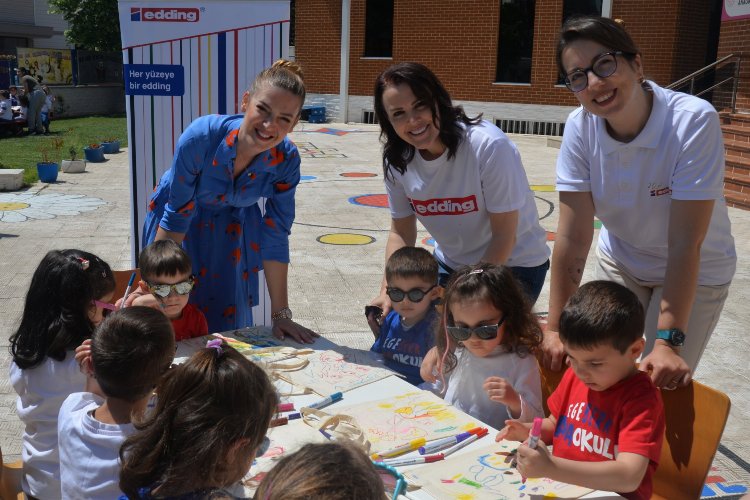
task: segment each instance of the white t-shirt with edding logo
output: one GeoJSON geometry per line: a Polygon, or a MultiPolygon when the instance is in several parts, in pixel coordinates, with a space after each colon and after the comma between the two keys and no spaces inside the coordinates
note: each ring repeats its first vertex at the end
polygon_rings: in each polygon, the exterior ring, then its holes
{"type": "Polygon", "coordinates": [[[540,225],[535,202],[517,149],[502,131],[488,122],[482,120],[478,125],[465,126],[465,136],[457,148],[455,157],[448,159],[448,149],[437,160],[425,161],[417,151],[403,175],[391,168],[385,183],[392,217],[396,219],[415,215],[435,240],[435,255],[452,268],[479,263],[487,248],[492,236],[489,214],[518,211],[518,224],[516,232],[516,243],[506,265],[513,267],[535,267],[545,263],[550,254],[546,241],[546,233],[540,225]]]}
{"type": "Polygon", "coordinates": [[[700,253],[699,285],[722,285],[730,282],[736,267],[736,254],[726,205],[723,197],[724,157],[723,140],[717,113],[709,103],[700,98],[662,88],[648,81],[653,95],[653,106],[649,119],[640,134],[629,143],[622,143],[612,138],[607,131],[605,120],[579,108],[572,112],[567,120],[557,166],[557,191],[590,192],[594,201],[595,214],[603,223],[598,242],[599,250],[640,281],[663,283],[667,267],[670,207],[672,200],[714,200],[713,214],[700,253]]]}

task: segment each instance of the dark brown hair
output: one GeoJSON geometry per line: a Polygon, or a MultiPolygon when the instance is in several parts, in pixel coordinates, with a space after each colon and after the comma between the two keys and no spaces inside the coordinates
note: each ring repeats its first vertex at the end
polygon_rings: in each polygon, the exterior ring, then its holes
{"type": "Polygon", "coordinates": [[[316,499],[335,500],[383,500],[385,496],[384,487],[376,468],[364,452],[353,444],[345,441],[320,444],[307,444],[294,453],[285,457],[264,477],[253,498],[259,500],[312,500],[316,499]]]}
{"type": "Polygon", "coordinates": [[[147,282],[161,276],[175,276],[179,274],[190,274],[192,271],[192,263],[190,258],[186,251],[177,243],[170,239],[166,239],[153,242],[143,249],[140,254],[138,263],[142,279],[147,282]]]}
{"type": "Polygon", "coordinates": [[[542,336],[540,326],[532,311],[531,305],[526,295],[508,267],[487,263],[481,263],[471,266],[466,266],[457,270],[447,286],[443,301],[443,320],[435,339],[438,353],[441,358],[447,353],[443,373],[448,373],[455,368],[457,360],[452,348],[455,343],[447,334],[445,326],[454,324],[450,306],[456,303],[473,301],[488,302],[505,316],[503,343],[509,350],[522,357],[534,352],[541,342],[542,336]]]}
{"type": "Polygon", "coordinates": [[[220,351],[215,348],[201,349],[185,363],[167,372],[157,387],[158,398],[156,408],[142,421],[134,423],[137,432],[125,440],[120,451],[121,467],[119,487],[129,498],[138,498],[138,489],[158,487],[158,496],[175,496],[197,490],[228,486],[239,480],[246,471],[239,470],[238,465],[249,462],[262,442],[278,402],[276,392],[265,371],[224,343],[220,351]],[[232,463],[228,463],[227,458],[231,450],[244,440],[248,440],[232,463]]]}
{"type": "Polygon", "coordinates": [[[611,281],[599,280],[589,282],[583,285],[570,297],[561,314],[559,322],[559,334],[562,342],[575,348],[591,349],[603,344],[609,344],[624,355],[630,345],[643,335],[645,322],[643,306],[636,295],[626,287],[611,281]]]}
{"type": "Polygon", "coordinates": [[[403,174],[414,157],[415,148],[399,137],[391,123],[383,102],[383,94],[388,86],[407,84],[417,99],[431,108],[435,127],[439,130],[439,138],[448,150],[448,158],[455,157],[458,147],[464,136],[462,124],[467,125],[477,124],[481,120],[481,115],[471,118],[466,115],[462,107],[453,105],[449,93],[434,73],[424,65],[413,62],[403,62],[389,67],[377,77],[374,92],[374,109],[380,125],[381,131],[380,137],[383,144],[383,163],[384,177],[388,177],[390,167],[403,174]]]}
{"type": "Polygon", "coordinates": [[[174,334],[170,320],[160,311],[149,307],[135,306],[117,311],[105,318],[93,334],[91,346],[91,359],[96,380],[106,396],[132,402],[138,401],[150,393],[171,364],[174,357],[175,347],[174,334]]]}
{"type": "Polygon", "coordinates": [[[631,37],[620,23],[606,17],[594,16],[577,16],[570,18],[563,24],[558,41],[556,53],[556,60],[559,72],[562,76],[566,76],[566,69],[563,64],[562,54],[567,45],[577,40],[589,40],[597,43],[613,51],[623,51],[623,57],[630,61],[634,60],[636,55],[640,55],[640,50],[631,37]]]}
{"type": "Polygon", "coordinates": [[[389,282],[393,277],[410,278],[415,277],[433,284],[437,283],[439,271],[437,261],[431,253],[425,249],[419,247],[405,246],[392,253],[386,264],[385,271],[386,281],[389,282]]]}
{"type": "Polygon", "coordinates": [[[19,368],[25,369],[37,366],[48,356],[58,361],[64,360],[67,354],[92,335],[94,327],[89,318],[88,313],[95,299],[101,299],[115,289],[115,280],[109,265],[95,255],[81,250],[70,249],[49,251],[35,270],[26,297],[21,322],[17,330],[10,338],[10,350],[14,361],[19,368]]]}

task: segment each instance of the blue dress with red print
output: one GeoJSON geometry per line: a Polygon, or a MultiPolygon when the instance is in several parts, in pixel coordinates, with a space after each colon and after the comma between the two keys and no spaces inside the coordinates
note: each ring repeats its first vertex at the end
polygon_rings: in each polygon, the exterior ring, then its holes
{"type": "Polygon", "coordinates": [[[296,147],[287,137],[275,147],[258,155],[237,178],[233,178],[236,140],[243,116],[210,115],[198,118],[189,125],[179,139],[171,168],[164,173],[150,201],[143,234],[143,246],[153,241],[158,227],[185,235],[183,246],[191,258],[197,285],[189,298],[206,316],[210,331],[225,331],[252,325],[252,307],[259,302],[259,275],[264,259],[289,263],[288,239],[295,214],[295,191],[300,179],[300,158],[296,147]],[[264,209],[257,203],[265,199],[264,209]]]}

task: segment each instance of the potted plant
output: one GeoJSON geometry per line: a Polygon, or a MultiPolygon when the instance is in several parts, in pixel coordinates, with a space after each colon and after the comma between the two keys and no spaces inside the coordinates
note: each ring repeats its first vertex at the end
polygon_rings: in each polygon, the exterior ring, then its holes
{"type": "Polygon", "coordinates": [[[101,162],[105,161],[104,154],[104,149],[100,144],[96,143],[92,143],[85,147],[84,150],[86,161],[93,162],[101,162]]]}
{"type": "Polygon", "coordinates": [[[103,146],[105,154],[111,154],[119,152],[120,144],[118,138],[107,138],[102,141],[101,145],[103,146]]]}
{"type": "Polygon", "coordinates": [[[38,176],[41,182],[50,183],[55,182],[58,176],[59,166],[57,162],[51,161],[51,155],[54,151],[55,157],[58,157],[63,146],[64,142],[62,138],[54,138],[50,141],[45,141],[40,145],[39,150],[42,156],[42,161],[37,164],[38,176]]]}
{"type": "Polygon", "coordinates": [[[85,171],[86,161],[81,159],[77,159],[77,149],[72,145],[69,150],[70,159],[66,160],[62,160],[62,171],[66,173],[80,173],[85,171]]]}

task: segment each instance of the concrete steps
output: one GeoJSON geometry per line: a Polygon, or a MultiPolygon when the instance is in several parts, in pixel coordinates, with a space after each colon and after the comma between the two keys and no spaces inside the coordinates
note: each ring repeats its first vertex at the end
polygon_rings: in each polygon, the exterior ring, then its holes
{"type": "Polygon", "coordinates": [[[724,192],[727,205],[733,207],[750,210],[750,113],[734,113],[720,112],[721,125],[725,147],[725,160],[726,168],[724,182],[724,192]]]}

